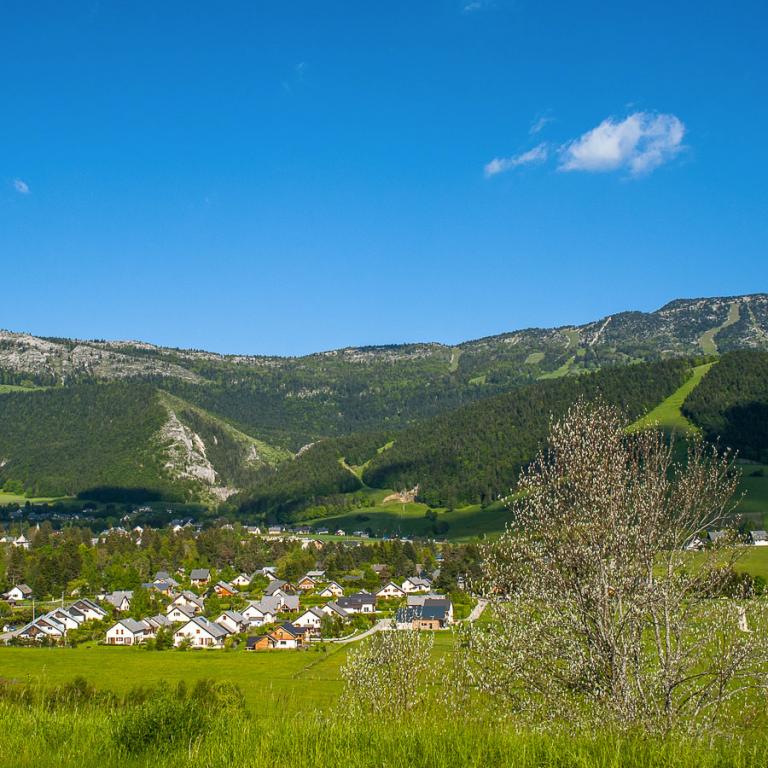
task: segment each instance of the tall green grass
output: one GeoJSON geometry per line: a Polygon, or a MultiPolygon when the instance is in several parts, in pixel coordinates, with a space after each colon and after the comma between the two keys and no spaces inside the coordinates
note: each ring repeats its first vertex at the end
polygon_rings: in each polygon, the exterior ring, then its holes
{"type": "Polygon", "coordinates": [[[734,738],[700,739],[678,736],[665,739],[603,732],[588,734],[544,733],[459,716],[411,715],[399,720],[385,712],[366,720],[352,721],[341,715],[311,713],[287,718],[278,705],[251,714],[229,701],[215,701],[212,707],[189,695],[180,697],[171,689],[128,706],[108,701],[79,701],[76,695],[64,707],[61,702],[53,706],[40,700],[20,701],[0,700],[0,765],[22,768],[50,765],[60,768],[101,768],[105,765],[162,768],[243,768],[259,765],[300,765],[304,768],[454,768],[499,766],[569,768],[707,768],[764,766],[768,739],[762,731],[747,739],[734,738]]]}

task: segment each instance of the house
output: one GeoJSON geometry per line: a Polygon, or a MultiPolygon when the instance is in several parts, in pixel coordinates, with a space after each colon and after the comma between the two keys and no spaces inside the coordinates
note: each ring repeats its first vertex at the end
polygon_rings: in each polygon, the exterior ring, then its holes
{"type": "Polygon", "coordinates": [[[406,607],[399,609],[396,616],[396,628],[401,629],[432,630],[443,629],[453,623],[454,617],[452,602],[444,595],[431,594],[429,595],[409,595],[406,607]]]}
{"type": "Polygon", "coordinates": [[[45,639],[50,639],[57,642],[65,636],[66,632],[66,628],[60,623],[46,615],[44,615],[26,625],[15,633],[15,637],[20,639],[40,642],[45,639]]]}
{"type": "Polygon", "coordinates": [[[120,591],[115,591],[104,596],[103,600],[113,606],[118,612],[125,612],[130,610],[130,606],[133,595],[133,590],[122,590],[120,591]]]}
{"type": "Polygon", "coordinates": [[[190,582],[191,584],[199,587],[208,584],[210,581],[210,569],[206,568],[197,568],[191,570],[190,577],[190,582]]]}
{"type": "Polygon", "coordinates": [[[297,583],[297,588],[302,591],[310,591],[314,590],[317,586],[317,581],[313,578],[308,575],[304,575],[297,583]]]}
{"type": "Polygon", "coordinates": [[[307,571],[306,575],[313,579],[317,582],[321,582],[325,580],[326,576],[326,571],[323,569],[317,569],[313,570],[307,571]]]}
{"type": "Polygon", "coordinates": [[[95,620],[101,620],[107,616],[107,612],[99,605],[87,598],[82,598],[77,600],[70,606],[70,610],[75,609],[81,612],[84,616],[86,621],[95,620]]]}
{"type": "Polygon", "coordinates": [[[173,638],[174,645],[178,646],[188,640],[192,648],[223,648],[225,637],[229,634],[227,630],[215,623],[201,616],[195,616],[175,632],[173,638]]]}
{"type": "Polygon", "coordinates": [[[359,613],[370,614],[375,613],[376,605],[376,598],[372,595],[364,592],[360,592],[346,597],[341,597],[336,601],[337,605],[343,609],[349,614],[354,614],[359,613]]]}
{"type": "Polygon", "coordinates": [[[346,536],[346,532],[342,529],[337,529],[334,535],[340,537],[344,537],[346,536]]]}
{"type": "Polygon", "coordinates": [[[250,575],[245,573],[241,573],[233,579],[231,583],[233,585],[236,587],[249,587],[252,581],[256,574],[250,575]]]}
{"type": "Polygon", "coordinates": [[[197,612],[192,606],[175,604],[172,603],[167,607],[166,614],[167,619],[172,623],[187,622],[198,614],[197,612]]]}
{"type": "Polygon", "coordinates": [[[286,622],[268,634],[254,638],[249,638],[246,645],[246,650],[294,649],[297,649],[305,646],[309,641],[307,630],[297,627],[290,623],[286,622]]]}
{"type": "Polygon", "coordinates": [[[274,622],[277,614],[281,607],[279,599],[265,597],[261,601],[249,603],[241,614],[248,622],[250,627],[254,627],[274,622]]]}
{"type": "Polygon", "coordinates": [[[750,543],[755,546],[768,546],[768,533],[764,530],[754,530],[750,532],[750,543]]]}
{"type": "Polygon", "coordinates": [[[247,631],[250,625],[249,619],[242,614],[232,610],[228,610],[223,612],[220,616],[215,619],[215,623],[227,630],[231,634],[238,634],[247,631]]]}
{"type": "Polygon", "coordinates": [[[376,592],[376,599],[391,599],[402,598],[405,594],[402,589],[398,585],[391,581],[390,581],[376,592]]]}
{"type": "Polygon", "coordinates": [[[347,620],[349,617],[349,613],[335,602],[330,602],[320,608],[323,613],[332,617],[347,620]]]}
{"type": "Polygon", "coordinates": [[[257,570],[256,574],[266,577],[270,579],[277,579],[277,567],[269,565],[257,570]]]}
{"type": "Polygon", "coordinates": [[[324,545],[322,541],[315,539],[303,539],[301,545],[302,549],[306,549],[313,548],[317,550],[322,549],[324,545]]]}
{"type": "Polygon", "coordinates": [[[12,542],[15,547],[26,549],[25,550],[30,548],[31,543],[27,537],[22,533],[12,542]]]}
{"type": "Polygon", "coordinates": [[[3,595],[7,600],[15,602],[26,599],[32,599],[33,595],[32,590],[28,585],[22,583],[16,585],[10,590],[3,595]]]}
{"type": "Polygon", "coordinates": [[[329,598],[336,598],[344,595],[344,589],[336,581],[332,581],[317,593],[320,597],[329,598]]]}
{"type": "Polygon", "coordinates": [[[300,601],[297,595],[284,594],[280,592],[274,595],[279,599],[281,612],[297,612],[300,608],[300,601]]]}
{"type": "Polygon", "coordinates": [[[231,584],[223,581],[219,581],[213,588],[216,594],[220,597],[232,597],[238,593],[238,589],[231,584]]]}
{"type": "Polygon", "coordinates": [[[402,584],[402,591],[405,593],[424,592],[428,592],[431,590],[432,584],[431,580],[427,578],[417,577],[413,576],[405,579],[402,584]]]}
{"type": "Polygon", "coordinates": [[[314,633],[319,635],[322,622],[325,615],[322,610],[316,607],[312,607],[299,616],[299,617],[292,622],[295,627],[308,629],[314,633]]]}
{"type": "Polygon", "coordinates": [[[76,629],[86,620],[83,614],[78,611],[68,608],[59,608],[50,612],[48,616],[65,627],[65,630],[76,629]]]}
{"type": "Polygon", "coordinates": [[[135,645],[143,642],[145,638],[147,628],[144,622],[133,620],[135,619],[126,618],[119,621],[107,630],[105,641],[107,645],[135,645]]]}
{"type": "Polygon", "coordinates": [[[162,614],[159,614],[154,616],[145,618],[142,620],[146,627],[146,636],[155,636],[160,629],[167,629],[171,628],[173,623],[170,618],[162,614]]]}
{"type": "Polygon", "coordinates": [[[268,596],[275,594],[278,590],[285,594],[292,593],[296,591],[293,585],[284,580],[278,579],[272,579],[265,590],[264,594],[268,596]]]}
{"type": "Polygon", "coordinates": [[[156,591],[167,596],[173,595],[175,588],[179,584],[170,578],[169,580],[160,580],[151,582],[143,583],[142,587],[149,591],[156,591]]]}
{"type": "Polygon", "coordinates": [[[191,608],[196,613],[201,613],[204,609],[204,600],[188,590],[185,590],[178,595],[171,603],[170,605],[175,606],[177,605],[182,607],[191,608]]]}

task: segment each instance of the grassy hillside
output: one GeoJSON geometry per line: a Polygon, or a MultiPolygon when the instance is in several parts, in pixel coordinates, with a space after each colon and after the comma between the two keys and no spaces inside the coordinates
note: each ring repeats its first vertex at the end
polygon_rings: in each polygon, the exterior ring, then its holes
{"type": "Polygon", "coordinates": [[[682,413],[682,407],[688,397],[699,384],[703,378],[709,371],[714,363],[706,363],[694,367],[688,379],[674,392],[644,416],[636,421],[632,428],[640,429],[656,426],[664,430],[678,432],[685,434],[698,432],[698,427],[689,421],[682,413]]]}

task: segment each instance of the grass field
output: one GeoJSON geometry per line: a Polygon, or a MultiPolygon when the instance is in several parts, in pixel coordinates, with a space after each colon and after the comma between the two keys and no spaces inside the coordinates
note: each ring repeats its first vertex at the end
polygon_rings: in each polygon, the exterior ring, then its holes
{"type": "Polygon", "coordinates": [[[675,431],[685,433],[694,433],[699,430],[682,414],[682,404],[710,369],[714,363],[709,363],[694,367],[691,375],[686,382],[651,411],[633,424],[631,429],[639,429],[656,426],[668,431],[675,431]]]}
{"type": "MultiPolygon", "coordinates": [[[[163,680],[175,685],[182,680],[189,684],[205,679],[236,683],[243,691],[248,709],[254,712],[272,705],[280,706],[287,713],[294,714],[326,710],[336,702],[342,689],[340,670],[347,656],[349,645],[334,645],[314,646],[308,651],[247,652],[241,649],[230,651],[149,651],[141,647],[112,647],[89,644],[71,648],[0,647],[0,679],[39,684],[47,686],[65,684],[80,675],[97,688],[123,694],[137,686],[148,686],[163,680]]],[[[444,633],[436,635],[435,654],[442,655],[450,649],[451,635],[444,633]]]]}
{"type": "Polygon", "coordinates": [[[61,500],[65,500],[66,497],[56,498],[51,497],[31,498],[21,495],[11,493],[7,493],[0,491],[0,506],[16,504],[23,505],[28,501],[31,503],[52,503],[61,500]]]}

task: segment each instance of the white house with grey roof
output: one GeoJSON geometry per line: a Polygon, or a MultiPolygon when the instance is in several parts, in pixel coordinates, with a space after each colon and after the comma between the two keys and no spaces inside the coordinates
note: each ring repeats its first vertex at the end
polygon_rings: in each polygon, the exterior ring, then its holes
{"type": "Polygon", "coordinates": [[[173,640],[175,646],[180,646],[183,642],[188,641],[191,647],[196,649],[200,648],[217,649],[223,648],[225,639],[229,634],[227,630],[215,623],[201,616],[196,616],[176,631],[173,640]]]}
{"type": "Polygon", "coordinates": [[[147,631],[147,627],[144,622],[135,620],[130,618],[126,618],[120,620],[107,630],[106,635],[106,645],[134,645],[144,642],[147,631]]]}

